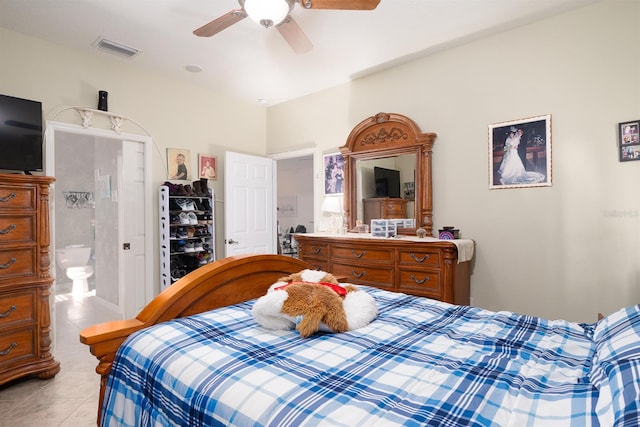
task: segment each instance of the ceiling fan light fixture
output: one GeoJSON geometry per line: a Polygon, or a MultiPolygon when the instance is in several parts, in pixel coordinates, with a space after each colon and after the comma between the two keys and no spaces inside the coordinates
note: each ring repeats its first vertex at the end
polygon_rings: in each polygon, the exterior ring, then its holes
{"type": "Polygon", "coordinates": [[[277,25],[285,19],[293,7],[293,0],[244,0],[241,3],[248,16],[254,21],[267,28],[271,26],[277,25]]]}

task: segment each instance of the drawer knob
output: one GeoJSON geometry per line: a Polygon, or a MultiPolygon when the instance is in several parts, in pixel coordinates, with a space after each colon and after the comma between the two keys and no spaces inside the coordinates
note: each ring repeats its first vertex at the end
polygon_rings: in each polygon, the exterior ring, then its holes
{"type": "Polygon", "coordinates": [[[355,278],[360,278],[366,275],[366,270],[361,272],[362,273],[356,273],[355,270],[352,270],[352,273],[355,278]]]}
{"type": "Polygon", "coordinates": [[[6,350],[0,351],[0,356],[4,356],[10,353],[17,345],[17,343],[16,342],[12,342],[8,348],[6,350]]]}
{"type": "Polygon", "coordinates": [[[418,279],[412,274],[411,273],[410,278],[417,284],[422,284],[429,280],[429,276],[426,276],[422,279],[418,279]]]}
{"type": "Polygon", "coordinates": [[[351,250],[352,254],[357,258],[360,258],[366,255],[366,251],[362,251],[359,253],[356,252],[356,250],[351,250]]]}
{"type": "Polygon", "coordinates": [[[8,262],[4,264],[0,264],[0,269],[8,269],[10,266],[16,262],[16,260],[15,258],[11,258],[8,262]]]}
{"type": "Polygon", "coordinates": [[[14,305],[12,305],[6,312],[2,313],[0,313],[0,318],[4,318],[8,317],[10,313],[16,310],[16,306],[14,305]]]}
{"type": "Polygon", "coordinates": [[[421,263],[430,258],[430,254],[426,254],[420,258],[416,257],[417,256],[413,253],[410,254],[410,255],[412,259],[414,259],[416,262],[421,263]]]}
{"type": "Polygon", "coordinates": [[[6,229],[0,230],[0,234],[7,234],[13,230],[17,229],[15,224],[10,224],[6,229]]]}
{"type": "Polygon", "coordinates": [[[0,197],[0,202],[7,202],[16,197],[16,194],[12,192],[8,196],[4,197],[0,197]]]}

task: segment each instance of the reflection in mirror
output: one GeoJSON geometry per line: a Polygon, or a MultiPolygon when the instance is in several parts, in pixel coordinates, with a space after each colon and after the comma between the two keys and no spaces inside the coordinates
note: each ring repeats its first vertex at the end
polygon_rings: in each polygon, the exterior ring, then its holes
{"type": "Polygon", "coordinates": [[[415,218],[415,203],[414,198],[416,158],[414,153],[375,159],[360,159],[356,161],[356,199],[358,200],[356,218],[364,224],[370,225],[370,219],[387,218],[415,218]],[[393,203],[391,210],[383,210],[383,203],[393,203]]]}

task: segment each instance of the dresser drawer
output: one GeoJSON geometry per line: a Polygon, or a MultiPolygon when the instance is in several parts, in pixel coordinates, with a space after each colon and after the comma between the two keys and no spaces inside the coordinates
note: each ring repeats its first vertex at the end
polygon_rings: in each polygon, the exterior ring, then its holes
{"type": "Polygon", "coordinates": [[[35,215],[22,215],[18,214],[12,215],[0,215],[0,244],[7,243],[13,243],[17,242],[21,243],[28,242],[26,243],[36,242],[36,219],[35,215]]]}
{"type": "Polygon", "coordinates": [[[0,329],[17,323],[34,321],[36,317],[35,314],[35,304],[36,292],[33,290],[20,291],[8,292],[0,294],[0,329]]]}
{"type": "Polygon", "coordinates": [[[440,266],[440,251],[420,251],[422,250],[411,251],[401,250],[399,253],[399,266],[406,266],[411,268],[428,267],[432,268],[440,266]]]}
{"type": "Polygon", "coordinates": [[[363,243],[363,247],[341,246],[335,245],[331,250],[331,259],[338,259],[350,262],[370,262],[381,263],[391,265],[393,264],[393,257],[394,251],[385,249],[368,249],[363,243]]]}
{"type": "Polygon", "coordinates": [[[399,282],[398,289],[400,292],[404,292],[423,295],[438,299],[442,298],[442,288],[440,280],[440,275],[438,271],[403,270],[402,268],[399,272],[399,282]]]}
{"type": "Polygon", "coordinates": [[[328,244],[304,243],[300,243],[299,246],[301,250],[300,252],[300,256],[309,257],[328,257],[328,244]]]}
{"type": "Polygon", "coordinates": [[[351,282],[364,285],[371,285],[380,288],[393,289],[393,269],[388,267],[374,267],[358,265],[359,266],[337,263],[332,263],[332,273],[337,276],[345,276],[346,278],[345,282],[349,283],[351,282]]]}
{"type": "Polygon", "coordinates": [[[328,262],[326,259],[320,259],[305,257],[301,257],[301,261],[302,260],[310,264],[313,268],[313,269],[321,271],[330,272],[328,262]]]}
{"type": "Polygon", "coordinates": [[[383,204],[383,212],[384,218],[406,218],[406,202],[400,201],[385,201],[383,204]]]}
{"type": "Polygon", "coordinates": [[[0,210],[9,209],[21,209],[25,210],[27,209],[36,210],[36,187],[17,186],[9,184],[0,184],[0,210]]]}
{"type": "Polygon", "coordinates": [[[36,327],[28,327],[30,328],[15,329],[4,333],[0,333],[0,370],[13,364],[18,363],[23,363],[27,360],[36,358],[35,352],[36,348],[35,343],[36,331],[36,327]]]}
{"type": "Polygon", "coordinates": [[[14,279],[24,277],[29,277],[33,278],[35,275],[35,271],[36,247],[27,247],[25,248],[20,248],[0,249],[0,280],[14,279]]]}

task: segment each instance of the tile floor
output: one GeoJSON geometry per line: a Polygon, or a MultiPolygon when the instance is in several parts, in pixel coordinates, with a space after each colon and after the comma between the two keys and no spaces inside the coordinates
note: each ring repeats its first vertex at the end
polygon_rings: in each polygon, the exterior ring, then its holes
{"type": "Polygon", "coordinates": [[[99,377],[94,370],[97,364],[97,359],[91,355],[87,346],[79,342],[79,331],[91,325],[105,321],[117,319],[118,315],[95,301],[95,297],[90,293],[80,297],[75,297],[64,288],[56,290],[55,315],[55,346],[53,350],[54,358],[60,362],[61,370],[53,379],[43,380],[36,378],[20,379],[0,386],[0,425],[16,427],[63,426],[83,427],[96,425],[99,377]]]}

